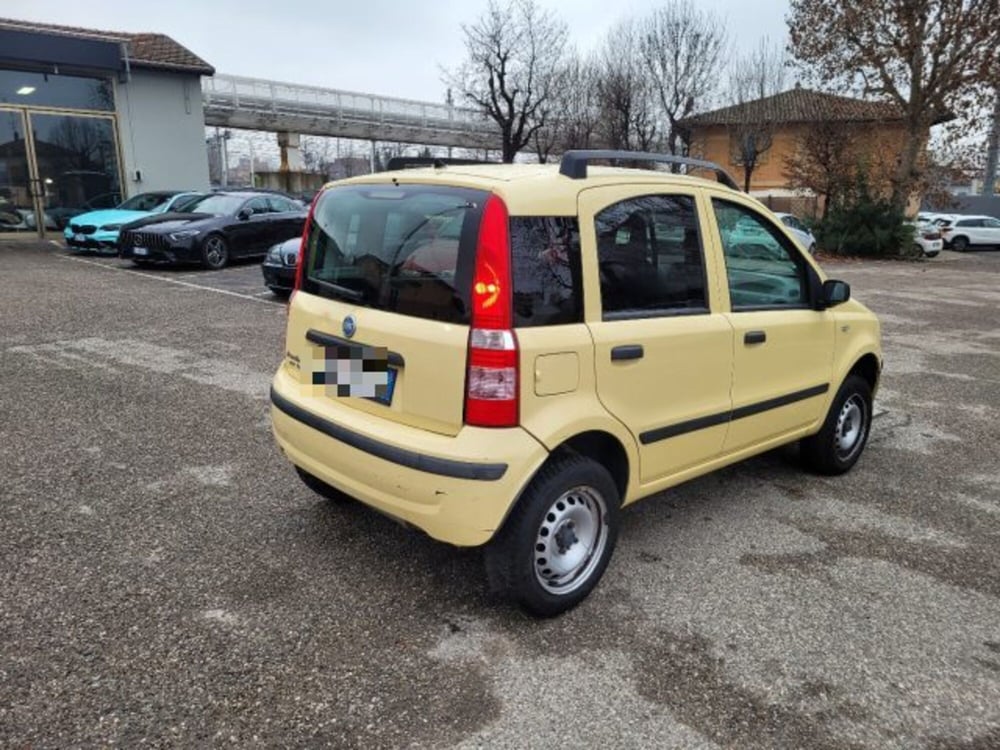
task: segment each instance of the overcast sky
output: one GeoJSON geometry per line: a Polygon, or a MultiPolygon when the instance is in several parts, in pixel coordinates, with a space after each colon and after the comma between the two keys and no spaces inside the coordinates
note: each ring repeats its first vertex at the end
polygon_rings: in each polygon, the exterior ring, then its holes
{"type": "MultiPolygon", "coordinates": [[[[140,0],[118,3],[71,0],[1,0],[0,16],[98,29],[166,33],[215,66],[218,72],[439,102],[445,97],[439,69],[456,65],[464,56],[459,24],[473,22],[486,6],[486,0],[451,2],[439,0],[321,0],[290,2],[277,0],[140,0]]],[[[725,17],[731,37],[740,52],[753,47],[765,36],[776,42],[785,40],[787,4],[784,0],[695,0],[696,4],[725,17]]],[[[538,0],[568,22],[571,42],[583,52],[595,47],[605,30],[628,14],[643,14],[659,4],[651,0],[538,0]]]]}

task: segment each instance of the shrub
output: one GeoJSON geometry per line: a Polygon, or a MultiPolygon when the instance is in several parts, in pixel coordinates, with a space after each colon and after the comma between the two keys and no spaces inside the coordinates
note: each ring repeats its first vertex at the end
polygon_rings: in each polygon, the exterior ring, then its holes
{"type": "Polygon", "coordinates": [[[905,216],[886,199],[872,196],[864,172],[859,172],[855,186],[839,205],[831,206],[825,218],[816,224],[816,233],[819,246],[828,253],[876,257],[911,257],[914,253],[914,227],[906,222],[905,216]]]}

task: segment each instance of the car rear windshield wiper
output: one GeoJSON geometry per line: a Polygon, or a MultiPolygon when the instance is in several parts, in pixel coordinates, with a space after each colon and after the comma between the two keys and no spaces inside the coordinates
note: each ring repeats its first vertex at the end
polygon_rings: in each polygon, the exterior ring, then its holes
{"type": "Polygon", "coordinates": [[[363,301],[365,296],[363,292],[327,281],[315,278],[310,279],[321,288],[334,294],[348,299],[357,302],[363,301]]]}

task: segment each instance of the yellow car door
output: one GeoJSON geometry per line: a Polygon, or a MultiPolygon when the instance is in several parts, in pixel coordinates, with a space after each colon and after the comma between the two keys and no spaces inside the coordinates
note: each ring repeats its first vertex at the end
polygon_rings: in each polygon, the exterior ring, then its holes
{"type": "Polygon", "coordinates": [[[640,480],[645,489],[717,456],[722,452],[728,424],[734,335],[712,282],[719,273],[717,256],[705,253],[706,205],[693,190],[634,185],[597,187],[580,192],[579,207],[584,266],[586,319],[594,341],[598,395],[603,405],[633,434],[639,449],[640,480]]]}
{"type": "Polygon", "coordinates": [[[810,281],[809,262],[799,247],[752,201],[734,196],[711,198],[714,232],[725,268],[724,274],[734,338],[733,412],[724,451],[732,453],[795,433],[822,419],[829,390],[836,390],[837,384],[831,383],[835,322],[833,313],[814,309],[812,297],[819,290],[810,281]]]}

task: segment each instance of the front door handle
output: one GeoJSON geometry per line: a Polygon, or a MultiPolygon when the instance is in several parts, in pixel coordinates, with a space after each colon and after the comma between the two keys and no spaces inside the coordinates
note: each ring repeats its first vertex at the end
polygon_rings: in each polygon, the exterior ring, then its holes
{"type": "Polygon", "coordinates": [[[629,345],[622,345],[612,348],[611,353],[611,360],[615,361],[632,360],[641,359],[644,355],[643,345],[631,344],[629,345]]]}
{"type": "Polygon", "coordinates": [[[766,340],[766,331],[749,331],[745,333],[744,340],[745,345],[763,344],[766,340]]]}

